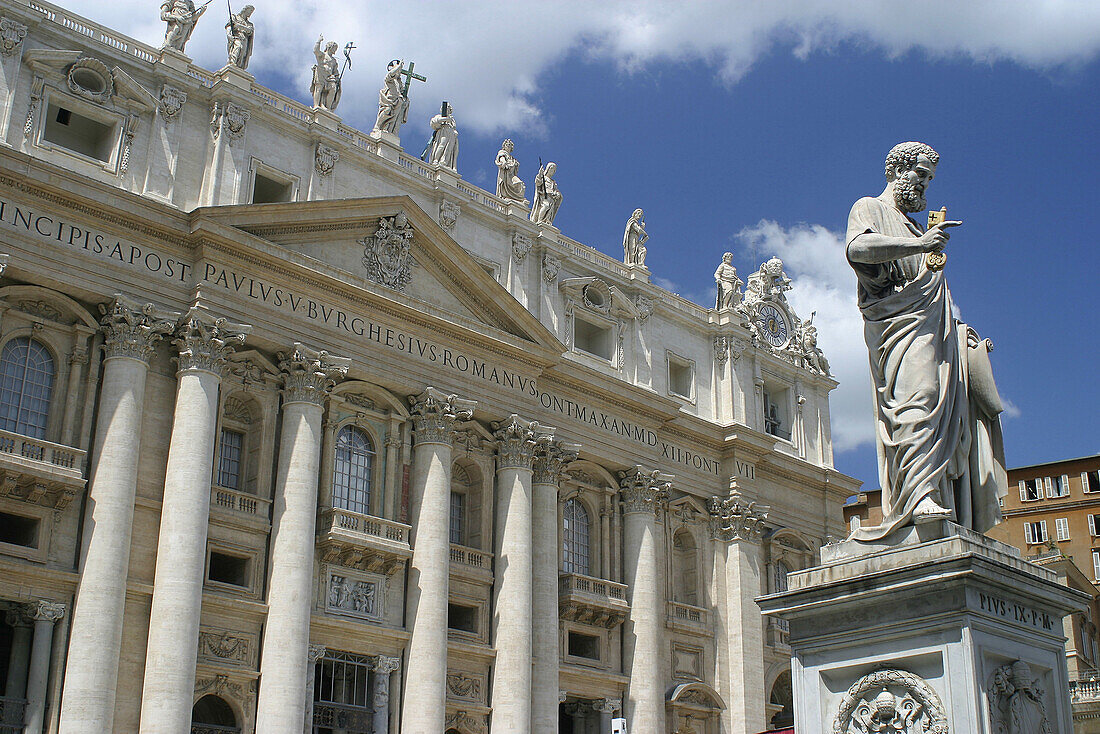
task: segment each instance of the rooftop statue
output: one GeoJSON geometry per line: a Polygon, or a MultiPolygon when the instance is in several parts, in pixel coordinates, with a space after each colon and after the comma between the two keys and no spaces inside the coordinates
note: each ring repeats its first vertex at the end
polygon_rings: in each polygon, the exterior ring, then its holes
{"type": "Polygon", "coordinates": [[[335,56],[338,50],[338,43],[330,41],[322,48],[324,38],[322,34],[315,43],[314,52],[316,63],[313,67],[313,75],[310,88],[315,108],[322,108],[334,113],[339,103],[342,91],[342,83],[340,65],[335,56]]]}
{"type": "Polygon", "coordinates": [[[649,237],[645,230],[645,223],[643,219],[643,210],[638,207],[632,214],[625,227],[623,240],[624,254],[624,263],[628,265],[635,265],[644,267],[647,250],[644,246],[649,237]]]}
{"type": "Polygon", "coordinates": [[[514,145],[512,139],[505,139],[502,144],[496,156],[496,164],[498,168],[496,195],[502,199],[527,204],[525,197],[525,185],[518,175],[519,163],[513,155],[514,145]]]}
{"type": "Polygon", "coordinates": [[[714,276],[717,288],[716,309],[721,310],[732,309],[739,305],[743,297],[741,289],[744,282],[739,278],[736,268],[732,263],[733,253],[725,252],[722,258],[722,262],[715,271],[714,276]]]}
{"type": "Polygon", "coordinates": [[[457,171],[458,137],[455,119],[453,115],[453,108],[448,102],[443,102],[439,113],[430,120],[430,124],[433,134],[429,145],[430,152],[429,163],[441,166],[457,171]]]}
{"type": "Polygon", "coordinates": [[[197,8],[191,0],[165,0],[161,6],[161,20],[167,23],[164,41],[161,48],[169,48],[184,53],[185,45],[190,38],[199,18],[205,12],[210,0],[197,8]]]}
{"type": "Polygon", "coordinates": [[[556,172],[556,166],[555,162],[550,162],[541,167],[535,179],[535,194],[529,220],[538,224],[552,225],[561,203],[562,196],[554,179],[556,172]]]}
{"type": "Polygon", "coordinates": [[[943,270],[930,268],[926,255],[943,252],[949,237],[947,229],[962,224],[958,221],[943,221],[926,230],[909,216],[926,208],[925,193],[941,157],[929,146],[912,141],[894,146],[885,160],[886,187],[879,196],[862,198],[853,205],[847,225],[847,258],[857,276],[859,306],[863,316],[876,404],[876,430],[884,523],[857,529],[852,537],[864,541],[881,540],[898,527],[950,518],[981,533],[1000,521],[999,498],[1007,487],[998,415],[1003,409],[994,384],[988,357],[992,344],[952,317],[952,304],[943,270]]]}
{"type": "Polygon", "coordinates": [[[395,59],[388,64],[382,87],[379,92],[379,108],[374,131],[388,132],[397,135],[401,125],[407,122],[409,101],[402,89],[401,78],[403,67],[401,60],[395,59]]]}
{"type": "Polygon", "coordinates": [[[247,69],[254,43],[254,24],[249,20],[255,8],[250,4],[244,6],[239,13],[231,14],[226,26],[228,59],[227,65],[235,66],[243,70],[247,69]]]}

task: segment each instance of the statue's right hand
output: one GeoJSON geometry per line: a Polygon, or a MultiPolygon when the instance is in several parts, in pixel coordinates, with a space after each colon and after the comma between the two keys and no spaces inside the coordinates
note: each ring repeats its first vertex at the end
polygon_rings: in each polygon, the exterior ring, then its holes
{"type": "Polygon", "coordinates": [[[950,236],[946,228],[962,225],[962,221],[946,221],[935,225],[927,230],[920,238],[921,245],[924,252],[942,252],[950,236]]]}

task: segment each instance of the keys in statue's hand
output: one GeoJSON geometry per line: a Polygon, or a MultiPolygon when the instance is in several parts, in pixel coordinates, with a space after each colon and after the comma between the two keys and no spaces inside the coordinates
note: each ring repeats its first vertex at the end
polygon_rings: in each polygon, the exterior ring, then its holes
{"type": "Polygon", "coordinates": [[[947,228],[961,225],[962,221],[951,220],[938,223],[927,230],[920,238],[923,251],[928,252],[942,252],[950,236],[946,230],[947,228]]]}

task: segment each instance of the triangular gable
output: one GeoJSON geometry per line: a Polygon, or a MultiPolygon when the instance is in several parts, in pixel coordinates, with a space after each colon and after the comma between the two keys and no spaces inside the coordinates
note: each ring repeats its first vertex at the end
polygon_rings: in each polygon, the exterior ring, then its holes
{"type": "Polygon", "coordinates": [[[410,306],[430,306],[424,311],[444,311],[459,316],[458,322],[474,322],[480,330],[500,331],[556,356],[566,351],[558,339],[408,196],[208,207],[193,211],[193,227],[200,229],[202,220],[231,227],[284,249],[312,258],[346,275],[342,280],[410,306]],[[407,265],[400,259],[407,253],[407,265]]]}

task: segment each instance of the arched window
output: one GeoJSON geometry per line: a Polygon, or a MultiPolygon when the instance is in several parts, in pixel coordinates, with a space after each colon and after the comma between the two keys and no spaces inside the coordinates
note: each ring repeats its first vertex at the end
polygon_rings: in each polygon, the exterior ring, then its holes
{"type": "Polygon", "coordinates": [[[673,542],[674,570],[674,589],[675,601],[685,604],[698,605],[697,577],[696,546],[694,539],[688,531],[680,531],[675,534],[673,542]]]}
{"type": "Polygon", "coordinates": [[[192,731],[240,732],[234,711],[225,700],[213,694],[208,694],[199,699],[194,705],[192,711],[192,731]],[[209,728],[200,725],[207,725],[209,728]]]}
{"type": "Polygon", "coordinates": [[[570,499],[564,505],[563,532],[562,567],[564,572],[590,575],[590,525],[588,513],[582,503],[575,499],[570,499]]]}
{"type": "Polygon", "coordinates": [[[362,430],[353,426],[345,426],[338,433],[336,442],[332,496],[333,507],[370,515],[371,470],[375,453],[369,436],[362,430]]]}
{"type": "Polygon", "coordinates": [[[45,439],[48,414],[55,375],[54,360],[45,346],[36,340],[24,337],[9,340],[0,353],[0,428],[39,439],[45,439]]]}
{"type": "Polygon", "coordinates": [[[788,590],[788,583],[787,578],[791,568],[783,561],[777,561],[774,565],[774,593],[780,593],[788,590]]]}

